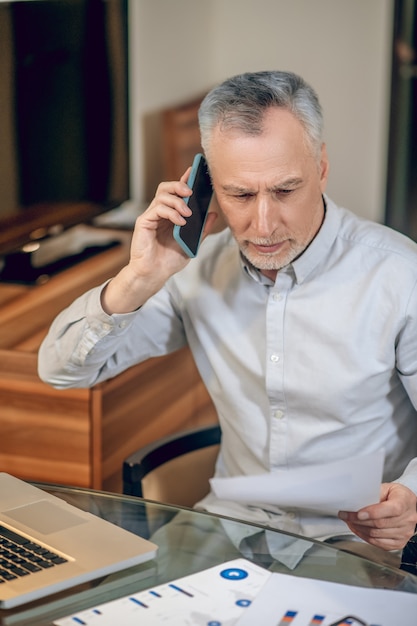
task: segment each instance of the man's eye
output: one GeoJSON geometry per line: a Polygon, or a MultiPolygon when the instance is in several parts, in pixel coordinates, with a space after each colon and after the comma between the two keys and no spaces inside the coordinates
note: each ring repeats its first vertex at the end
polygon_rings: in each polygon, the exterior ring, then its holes
{"type": "Polygon", "coordinates": [[[253,196],[253,194],[247,193],[241,193],[233,195],[235,196],[233,197],[238,200],[244,200],[251,199],[253,196]]]}
{"type": "Polygon", "coordinates": [[[290,194],[295,190],[291,189],[278,189],[277,191],[276,189],[276,194],[279,195],[288,195],[290,194]]]}

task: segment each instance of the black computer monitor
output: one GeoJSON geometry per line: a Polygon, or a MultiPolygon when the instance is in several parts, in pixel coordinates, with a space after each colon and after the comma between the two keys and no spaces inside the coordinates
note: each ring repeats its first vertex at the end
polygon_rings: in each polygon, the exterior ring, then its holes
{"type": "Polygon", "coordinates": [[[19,240],[25,239],[25,224],[30,232],[33,223],[38,224],[42,211],[53,219],[54,214],[61,215],[60,208],[63,203],[67,208],[60,219],[65,226],[116,206],[129,198],[129,165],[128,18],[127,0],[11,0],[0,4],[0,119],[0,170],[0,231],[3,239],[7,228],[18,226],[19,240]],[[74,207],[73,215],[67,206],[74,207]]]}

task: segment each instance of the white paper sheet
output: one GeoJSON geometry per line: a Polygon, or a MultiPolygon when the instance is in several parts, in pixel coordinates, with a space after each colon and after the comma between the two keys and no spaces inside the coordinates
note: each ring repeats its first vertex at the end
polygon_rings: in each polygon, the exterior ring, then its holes
{"type": "Polygon", "coordinates": [[[54,622],[55,626],[160,626],[165,623],[171,626],[233,626],[241,614],[246,610],[270,575],[268,571],[244,559],[237,559],[203,571],[163,584],[151,588],[77,613],[54,622]]]}
{"type": "Polygon", "coordinates": [[[251,626],[255,624],[263,626],[327,626],[348,616],[352,617],[341,622],[345,626],[349,624],[356,626],[365,623],[371,626],[415,626],[417,622],[417,594],[392,590],[363,588],[322,581],[293,577],[283,574],[273,573],[263,586],[252,603],[237,621],[234,626],[251,626]]]}
{"type": "Polygon", "coordinates": [[[296,468],[286,471],[277,471],[270,474],[224,478],[214,478],[210,480],[212,490],[218,498],[253,504],[272,504],[285,508],[301,508],[335,515],[339,510],[356,511],[367,505],[379,502],[380,487],[382,479],[384,452],[381,450],[373,453],[331,463],[296,468]]]}
{"type": "MultiPolygon", "coordinates": [[[[55,626],[160,626],[164,624],[175,626],[328,626],[347,615],[354,615],[372,626],[416,626],[417,594],[391,590],[354,587],[337,583],[331,583],[283,574],[272,573],[244,559],[236,559],[200,572],[129,595],[122,598],[101,604],[55,621],[55,626]]],[[[344,621],[344,626],[359,623],[344,621]]]]}

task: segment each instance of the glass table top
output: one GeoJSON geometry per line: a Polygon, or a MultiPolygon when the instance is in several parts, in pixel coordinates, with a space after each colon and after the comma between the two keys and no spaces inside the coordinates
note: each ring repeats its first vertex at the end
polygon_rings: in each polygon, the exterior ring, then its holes
{"type": "Polygon", "coordinates": [[[159,546],[156,558],[143,564],[39,601],[8,611],[0,611],[0,625],[24,624],[28,626],[52,624],[54,620],[77,611],[167,582],[237,558],[244,558],[271,571],[364,587],[385,588],[417,593],[417,577],[402,571],[375,563],[340,550],[333,546],[229,518],[144,500],[134,497],[60,486],[36,484],[37,486],[81,509],[92,513],[145,538],[149,538],[159,546]]]}

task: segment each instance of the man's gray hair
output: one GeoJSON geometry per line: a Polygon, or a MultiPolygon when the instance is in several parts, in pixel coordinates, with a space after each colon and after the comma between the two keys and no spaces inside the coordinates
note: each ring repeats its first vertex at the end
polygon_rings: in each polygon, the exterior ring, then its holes
{"type": "Polygon", "coordinates": [[[235,76],[225,81],[210,91],[204,99],[199,110],[199,121],[202,146],[209,160],[210,157],[210,140],[213,130],[219,126],[221,130],[236,129],[247,135],[261,135],[263,128],[263,121],[266,111],[272,107],[279,107],[290,111],[300,122],[305,130],[307,139],[315,157],[319,158],[322,143],[323,125],[322,109],[316,93],[301,77],[293,73],[280,71],[261,71],[253,73],[246,73],[235,76]]]}

